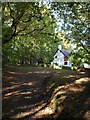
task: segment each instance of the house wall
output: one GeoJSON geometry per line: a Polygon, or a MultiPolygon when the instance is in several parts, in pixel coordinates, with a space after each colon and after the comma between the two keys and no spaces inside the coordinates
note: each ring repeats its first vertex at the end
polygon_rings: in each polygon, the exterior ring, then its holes
{"type": "Polygon", "coordinates": [[[53,62],[58,64],[60,66],[64,65],[64,55],[58,50],[54,56],[54,58],[53,62]]]}
{"type": "Polygon", "coordinates": [[[59,67],[60,66],[66,66],[71,67],[72,66],[71,63],[67,57],[61,52],[60,51],[59,49],[55,54],[54,57],[54,59],[52,63],[57,63],[59,67]],[[66,62],[66,63],[65,64],[65,62],[66,62]]]}
{"type": "Polygon", "coordinates": [[[64,61],[68,61],[69,60],[65,55],[64,57],[64,61]]]}

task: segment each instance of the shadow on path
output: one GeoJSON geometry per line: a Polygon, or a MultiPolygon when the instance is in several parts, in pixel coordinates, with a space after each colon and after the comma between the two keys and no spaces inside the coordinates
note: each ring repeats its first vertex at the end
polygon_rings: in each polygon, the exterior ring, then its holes
{"type": "Polygon", "coordinates": [[[8,74],[3,75],[3,107],[2,111],[3,115],[2,116],[2,120],[17,120],[15,119],[24,120],[72,120],[70,119],[77,120],[89,120],[90,112],[90,75],[84,74],[70,73],[72,74],[57,73],[46,70],[12,70],[7,73],[8,74]]]}
{"type": "Polygon", "coordinates": [[[41,118],[43,114],[44,115],[48,113],[49,114],[53,113],[51,112],[49,107],[48,109],[49,102],[47,97],[47,93],[46,89],[47,85],[45,83],[44,85],[45,78],[53,74],[50,72],[46,70],[41,71],[35,70],[31,71],[23,70],[25,71],[17,70],[18,71],[14,70],[16,71],[11,71],[3,77],[3,110],[2,108],[3,116],[3,120],[6,119],[23,119],[27,118],[29,119],[34,118],[32,119],[39,117],[37,118],[41,118]],[[46,108],[46,106],[48,111],[43,110],[46,108]],[[50,113],[47,112],[50,111],[50,113]],[[38,114],[38,115],[35,114],[39,113],[38,114]]]}

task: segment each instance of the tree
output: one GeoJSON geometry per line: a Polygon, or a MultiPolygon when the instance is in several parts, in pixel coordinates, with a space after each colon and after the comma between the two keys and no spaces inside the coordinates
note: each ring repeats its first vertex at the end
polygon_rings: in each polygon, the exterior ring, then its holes
{"type": "MultiPolygon", "coordinates": [[[[22,61],[21,63],[28,61],[32,64],[43,63],[50,63],[52,60],[53,54],[52,54],[57,48],[58,44],[62,44],[63,48],[67,48],[70,49],[72,43],[76,44],[77,47],[75,53],[71,54],[72,57],[75,61],[75,57],[77,53],[78,55],[79,60],[89,63],[90,59],[90,45],[89,36],[90,38],[89,31],[89,26],[90,16],[89,11],[90,13],[90,8],[89,3],[74,3],[76,2],[65,3],[53,2],[45,5],[33,2],[34,3],[2,3],[2,11],[3,9],[2,16],[2,24],[3,50],[3,54],[8,49],[6,48],[11,49],[15,52],[13,53],[12,51],[11,56],[13,54],[18,57],[17,61],[22,61]],[[48,7],[49,4],[49,9],[48,7]]],[[[14,59],[14,57],[9,57],[9,61],[12,58],[14,59]]],[[[9,49],[8,52],[10,52],[9,49]]]]}
{"type": "MultiPolygon", "coordinates": [[[[58,27],[62,28],[61,29],[60,31],[63,31],[66,36],[68,36],[68,39],[65,39],[72,42],[73,43],[77,45],[75,53],[74,54],[74,50],[73,53],[71,55],[72,59],[73,57],[74,63],[76,58],[76,63],[86,62],[89,63],[90,61],[90,39],[89,41],[90,37],[89,32],[90,26],[89,28],[90,16],[90,6],[88,2],[86,3],[82,3],[76,2],[78,3],[72,2],[68,3],[52,3],[51,5],[53,10],[57,11],[58,21],[59,23],[61,20],[62,25],[58,27]],[[77,61],[80,60],[81,62],[77,61]]],[[[75,62],[74,65],[76,65],[75,62]]],[[[79,65],[81,64],[76,64],[79,65]]]]}
{"type": "Polygon", "coordinates": [[[2,4],[3,8],[3,47],[3,54],[5,57],[6,55],[10,64],[11,63],[18,63],[19,60],[21,64],[25,63],[36,64],[41,62],[44,63],[49,63],[50,60],[51,62],[51,52],[54,44],[55,34],[55,29],[56,25],[55,21],[56,21],[52,14],[50,9],[46,9],[48,8],[45,6],[43,6],[39,7],[39,3],[4,3],[6,4],[2,4]],[[24,6],[24,10],[23,8],[24,6]],[[8,48],[8,52],[7,50],[8,48]],[[6,54],[7,52],[7,55],[6,54]]]}

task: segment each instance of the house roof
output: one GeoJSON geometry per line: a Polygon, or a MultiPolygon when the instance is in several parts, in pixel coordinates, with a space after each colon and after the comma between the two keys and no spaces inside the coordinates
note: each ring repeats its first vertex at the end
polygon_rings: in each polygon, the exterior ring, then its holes
{"type": "Polygon", "coordinates": [[[69,57],[70,52],[66,50],[62,49],[63,50],[59,50],[67,57],[69,57]]]}
{"type": "Polygon", "coordinates": [[[68,50],[62,49],[61,50],[57,49],[57,50],[54,55],[55,55],[58,50],[64,54],[65,56],[69,58],[69,56],[70,52],[68,50]]]}

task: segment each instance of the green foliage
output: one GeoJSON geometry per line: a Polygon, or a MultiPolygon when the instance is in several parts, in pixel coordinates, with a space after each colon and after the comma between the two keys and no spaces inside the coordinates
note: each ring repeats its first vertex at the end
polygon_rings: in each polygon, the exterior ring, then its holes
{"type": "Polygon", "coordinates": [[[73,65],[78,66],[80,66],[82,62],[86,62],[90,64],[89,62],[90,60],[90,39],[89,41],[90,37],[89,33],[90,25],[89,27],[90,17],[90,5],[87,1],[87,3],[82,3],[76,2],[78,3],[73,2],[69,3],[68,2],[66,3],[52,3],[52,10],[53,8],[56,12],[57,11],[58,16],[58,20],[61,21],[63,20],[62,25],[58,27],[61,27],[61,31],[69,38],[64,40],[67,41],[72,41],[70,42],[76,44],[77,47],[75,53],[72,53],[71,55],[71,59],[73,63],[73,65]]]}
{"type": "Polygon", "coordinates": [[[55,46],[54,41],[54,39],[55,33],[54,33],[56,25],[55,21],[56,21],[54,17],[52,17],[51,10],[47,9],[48,8],[44,6],[39,7],[39,4],[37,3],[7,3],[4,10],[4,15],[3,32],[3,53],[5,57],[7,53],[8,63],[13,64],[29,64],[33,65],[44,64],[50,64],[50,63],[52,60],[53,54],[52,56],[52,51],[53,51],[55,46]],[[7,20],[6,17],[6,16],[8,16],[7,20]],[[20,10],[19,8],[20,5],[20,10]],[[23,8],[24,6],[24,10],[23,8]]]}
{"type": "Polygon", "coordinates": [[[77,48],[77,50],[75,50],[71,53],[70,58],[70,59],[72,63],[74,68],[78,69],[79,67],[81,70],[85,70],[83,69],[84,63],[86,63],[90,64],[90,60],[89,62],[90,58],[89,55],[86,53],[87,52],[82,49],[84,48],[79,48],[81,47],[77,48]]]}
{"type": "Polygon", "coordinates": [[[47,64],[51,62],[53,58],[53,54],[57,48],[58,44],[61,44],[65,49],[70,50],[71,50],[72,43],[76,44],[77,47],[75,53],[71,54],[71,59],[73,63],[73,65],[78,66],[80,66],[82,62],[86,62],[89,63],[90,59],[90,42],[89,37],[90,39],[89,30],[89,25],[90,17],[89,11],[90,13],[89,7],[89,3],[60,3],[57,2],[53,3],[49,3],[50,7],[50,10],[47,6],[49,5],[41,5],[41,6],[37,3],[33,2],[27,3],[16,2],[16,3],[11,2],[9,3],[2,3],[2,26],[3,52],[3,56],[7,58],[9,63],[16,64],[20,63],[21,64],[26,63],[24,64],[28,64],[37,65],[43,63],[43,64],[47,64]],[[56,27],[58,29],[56,33],[55,32],[56,27]],[[62,22],[59,26],[58,22],[62,22]],[[54,12],[56,12],[56,18],[54,12]]]}

